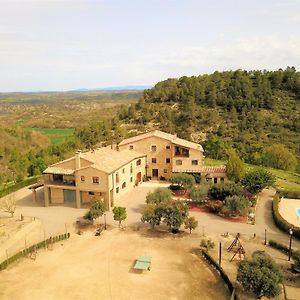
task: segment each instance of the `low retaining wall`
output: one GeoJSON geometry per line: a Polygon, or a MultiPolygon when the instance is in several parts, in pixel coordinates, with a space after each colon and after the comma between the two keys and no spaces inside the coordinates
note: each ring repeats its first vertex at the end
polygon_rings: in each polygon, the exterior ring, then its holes
{"type": "Polygon", "coordinates": [[[10,257],[9,257],[0,264],[0,271],[5,269],[11,264],[21,258],[27,256],[27,255],[32,253],[41,248],[45,248],[53,244],[62,240],[68,239],[70,237],[70,233],[64,233],[66,234],[62,234],[52,237],[51,237],[36,244],[32,245],[29,247],[25,248],[21,251],[17,252],[17,253],[10,257]]]}
{"type": "Polygon", "coordinates": [[[217,269],[217,270],[222,278],[226,284],[231,294],[230,300],[237,300],[239,299],[237,294],[236,293],[235,288],[233,284],[223,269],[206,251],[202,250],[202,254],[207,261],[208,261],[210,265],[217,269]]]}

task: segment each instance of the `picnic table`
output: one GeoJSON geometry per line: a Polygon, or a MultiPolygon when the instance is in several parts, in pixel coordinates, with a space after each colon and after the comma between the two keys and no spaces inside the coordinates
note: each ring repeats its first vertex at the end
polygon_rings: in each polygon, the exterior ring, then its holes
{"type": "Polygon", "coordinates": [[[151,257],[149,256],[140,256],[137,260],[134,266],[134,269],[143,270],[149,270],[150,272],[151,262],[151,257]]]}

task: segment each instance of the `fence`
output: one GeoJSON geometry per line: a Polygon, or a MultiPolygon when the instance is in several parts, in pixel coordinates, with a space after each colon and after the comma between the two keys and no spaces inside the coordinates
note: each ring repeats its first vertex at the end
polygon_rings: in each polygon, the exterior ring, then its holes
{"type": "Polygon", "coordinates": [[[239,299],[237,294],[236,293],[235,288],[228,276],[223,269],[206,251],[202,250],[202,253],[205,258],[209,263],[211,265],[215,268],[216,268],[222,278],[226,284],[231,294],[230,300],[237,300],[239,299]]]}
{"type": "Polygon", "coordinates": [[[5,196],[22,188],[32,184],[37,183],[38,180],[41,179],[41,176],[33,176],[35,177],[31,177],[24,180],[15,184],[2,189],[1,191],[0,189],[0,198],[5,196]]]}
{"type": "Polygon", "coordinates": [[[21,258],[26,256],[35,252],[39,249],[48,247],[53,244],[62,240],[68,239],[70,237],[70,233],[69,232],[67,233],[58,235],[44,240],[36,244],[32,245],[27,248],[25,248],[22,250],[13,255],[14,256],[9,257],[0,264],[0,271],[5,269],[10,264],[21,258]]]}

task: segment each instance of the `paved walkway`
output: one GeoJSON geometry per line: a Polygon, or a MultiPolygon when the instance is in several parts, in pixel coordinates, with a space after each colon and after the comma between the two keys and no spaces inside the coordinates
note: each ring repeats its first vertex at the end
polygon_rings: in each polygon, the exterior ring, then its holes
{"type": "MultiPolygon", "coordinates": [[[[198,220],[198,227],[195,232],[202,234],[221,234],[228,232],[234,236],[238,231],[242,236],[249,238],[253,237],[254,233],[259,237],[264,238],[265,229],[267,229],[267,239],[273,239],[288,245],[289,240],[289,236],[281,231],[275,226],[272,215],[272,197],[275,193],[274,190],[265,189],[259,196],[258,205],[256,213],[256,225],[232,222],[213,214],[201,212],[191,212],[190,214],[198,220]]],[[[18,206],[16,213],[39,218],[47,235],[56,234],[61,232],[65,232],[66,229],[71,232],[75,230],[74,225],[78,217],[82,217],[87,210],[61,206],[42,207],[42,191],[40,190],[37,195],[39,200],[36,204],[32,204],[31,192],[25,188],[15,193],[18,206]]],[[[163,184],[155,182],[145,182],[138,187],[133,189],[116,204],[127,208],[127,218],[123,226],[129,226],[137,230],[141,227],[149,225],[143,224],[140,220],[142,211],[145,206],[145,198],[147,194],[163,184]]],[[[106,220],[108,225],[117,226],[117,222],[113,220],[113,215],[111,211],[106,214],[106,220]]],[[[299,248],[300,244],[295,238],[292,245],[299,248]]],[[[104,223],[104,217],[99,221],[104,223]]]]}

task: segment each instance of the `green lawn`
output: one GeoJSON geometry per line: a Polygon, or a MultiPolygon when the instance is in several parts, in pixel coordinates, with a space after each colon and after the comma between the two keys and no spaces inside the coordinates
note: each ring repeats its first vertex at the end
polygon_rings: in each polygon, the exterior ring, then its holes
{"type": "MultiPolygon", "coordinates": [[[[283,190],[287,190],[300,191],[300,175],[296,173],[286,171],[267,167],[262,167],[272,173],[277,178],[276,185],[278,189],[283,190]]],[[[205,165],[212,166],[221,165],[225,165],[226,161],[210,159],[211,158],[205,158],[205,165]]],[[[253,168],[258,168],[259,166],[254,165],[246,164],[248,170],[255,169],[253,168]]]]}
{"type": "Polygon", "coordinates": [[[56,145],[60,144],[65,141],[72,138],[74,135],[74,133],[75,129],[71,128],[30,128],[31,130],[39,132],[49,137],[51,144],[56,145]]]}

